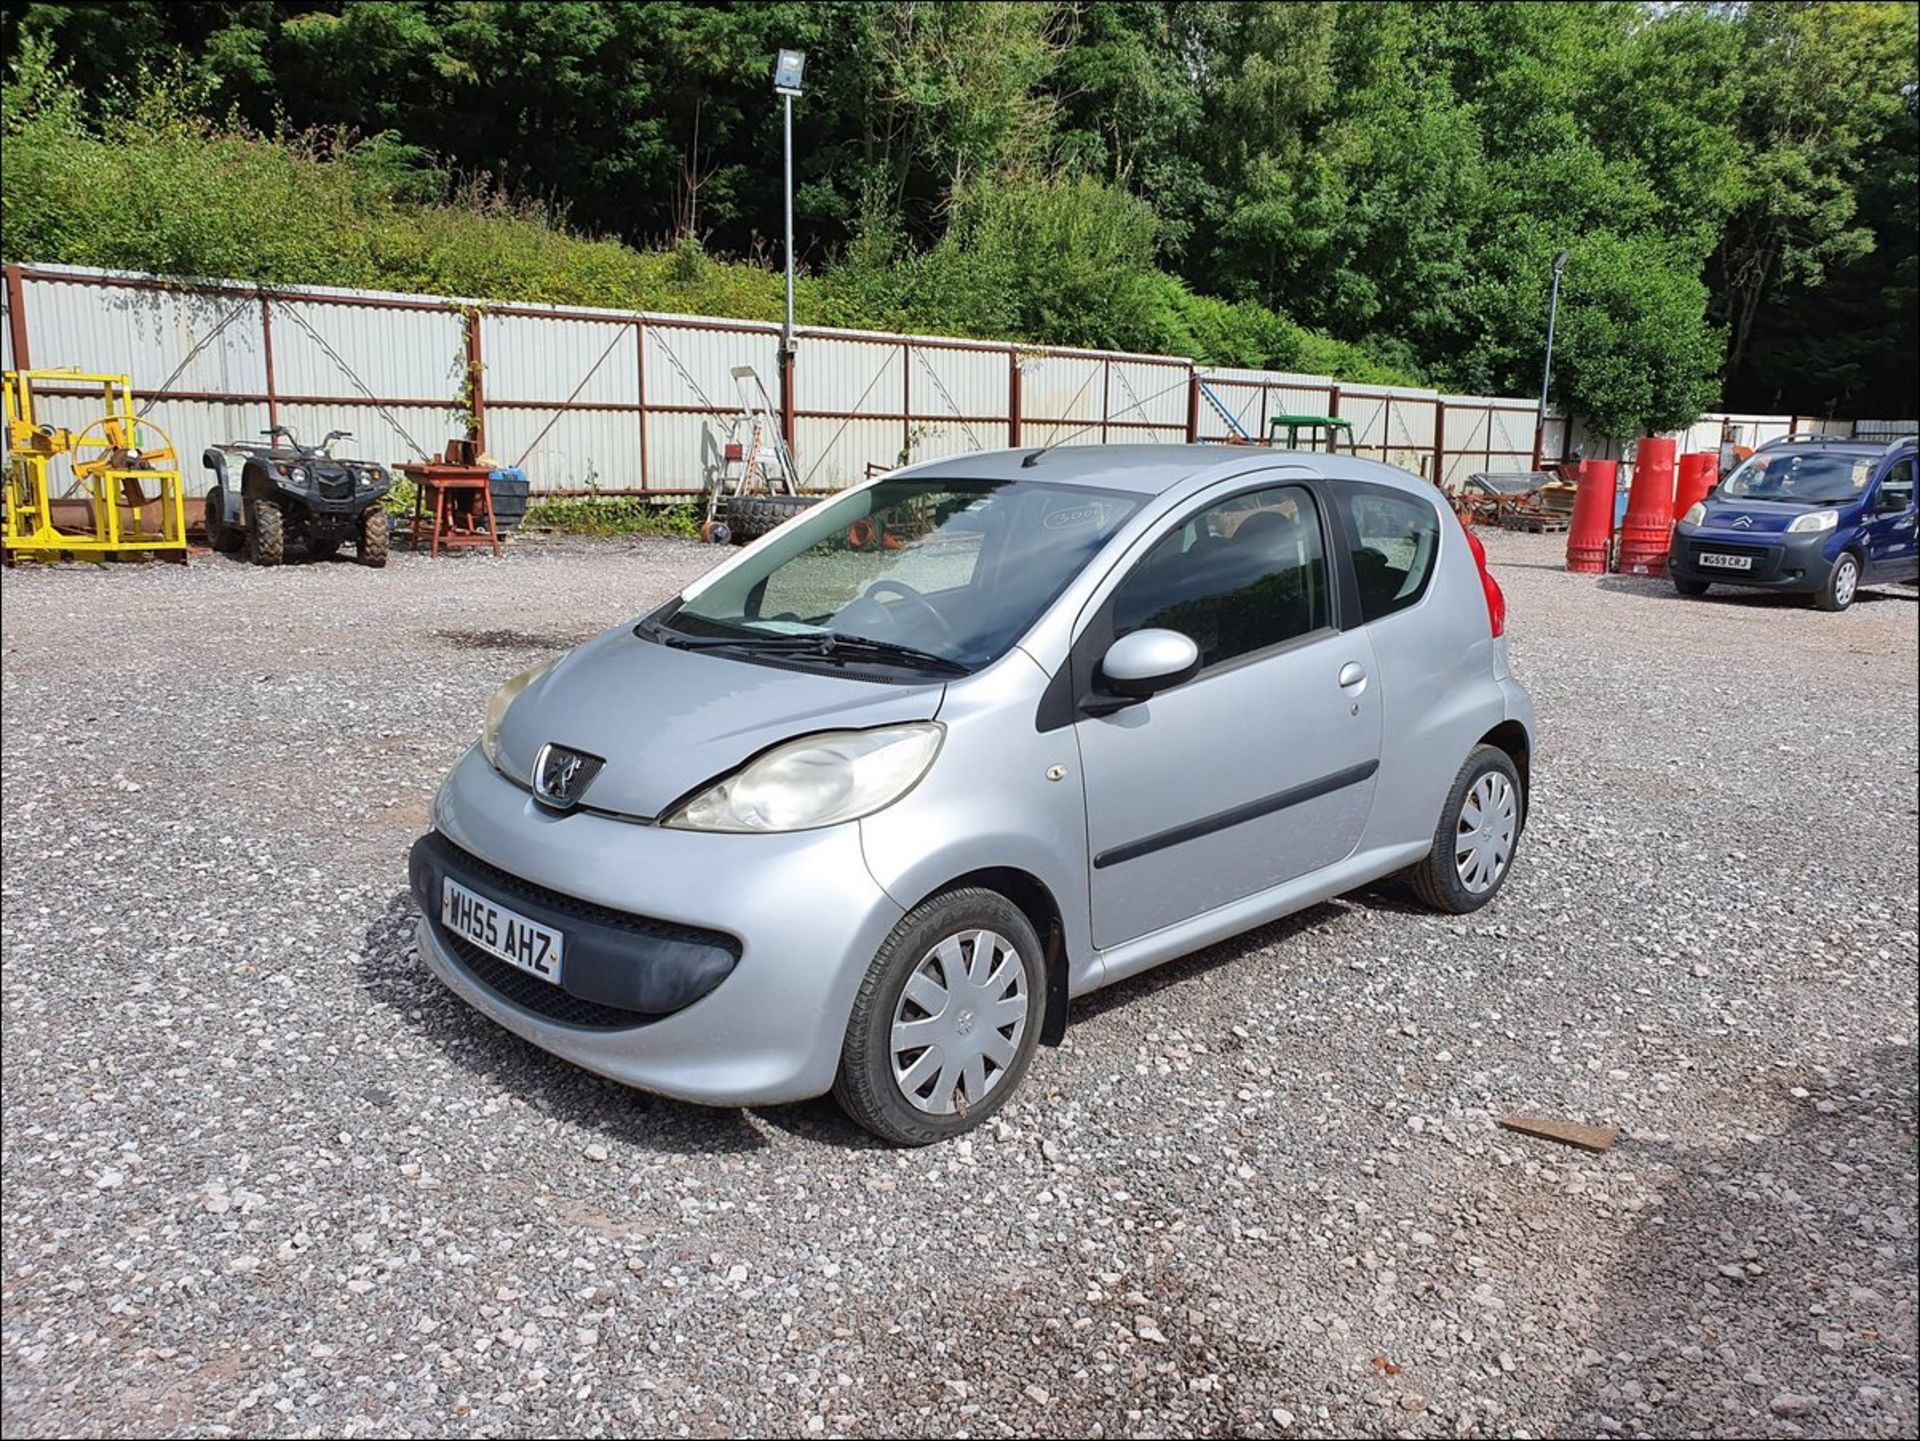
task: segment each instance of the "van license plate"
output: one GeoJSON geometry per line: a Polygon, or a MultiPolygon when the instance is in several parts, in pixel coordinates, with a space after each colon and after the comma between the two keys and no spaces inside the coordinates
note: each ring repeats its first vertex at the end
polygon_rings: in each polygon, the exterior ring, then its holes
{"type": "Polygon", "coordinates": [[[1749,556],[1718,553],[1704,553],[1699,554],[1699,563],[1704,566],[1735,570],[1752,570],[1753,558],[1749,556]]]}
{"type": "Polygon", "coordinates": [[[531,921],[512,910],[475,893],[450,878],[443,878],[442,925],[450,932],[491,955],[556,985],[561,981],[564,937],[561,932],[531,921]]]}

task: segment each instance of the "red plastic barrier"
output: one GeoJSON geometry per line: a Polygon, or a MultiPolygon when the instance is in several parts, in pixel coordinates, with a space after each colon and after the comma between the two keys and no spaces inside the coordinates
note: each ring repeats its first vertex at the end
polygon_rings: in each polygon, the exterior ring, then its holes
{"type": "Polygon", "coordinates": [[[1621,573],[1658,577],[1666,575],[1675,491],[1675,441],[1660,437],[1646,437],[1638,442],[1627,513],[1622,524],[1618,568],[1621,573]]]}
{"type": "Polygon", "coordinates": [[[1615,460],[1582,460],[1568,536],[1567,567],[1572,572],[1602,574],[1607,572],[1612,540],[1618,466],[1615,460]]]}
{"type": "Polygon", "coordinates": [[[1673,505],[1673,518],[1677,521],[1695,504],[1702,500],[1717,478],[1718,456],[1712,452],[1695,452],[1679,456],[1678,479],[1673,505]]]}

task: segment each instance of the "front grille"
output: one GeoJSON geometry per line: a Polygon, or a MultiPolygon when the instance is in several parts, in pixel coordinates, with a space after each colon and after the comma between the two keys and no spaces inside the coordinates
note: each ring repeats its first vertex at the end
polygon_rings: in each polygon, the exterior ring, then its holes
{"type": "Polygon", "coordinates": [[[586,1029],[607,1030],[633,1029],[659,1018],[647,1014],[584,1000],[557,986],[500,961],[440,927],[437,920],[433,923],[437,934],[468,974],[506,1001],[557,1023],[586,1029]]]}
{"type": "Polygon", "coordinates": [[[1693,552],[1696,556],[1701,553],[1727,554],[1762,559],[1773,553],[1770,546],[1714,541],[1697,541],[1692,544],[1693,552]]]}
{"type": "Polygon", "coordinates": [[[516,896],[558,912],[636,935],[677,941],[725,950],[737,960],[742,952],[738,939],[723,932],[675,924],[614,909],[573,897],[511,874],[447,843],[448,849],[460,858],[455,874],[463,870],[486,882],[486,889],[516,896]]]}
{"type": "Polygon", "coordinates": [[[318,483],[320,494],[325,498],[333,500],[342,500],[351,498],[355,488],[351,476],[342,478],[322,477],[318,483]]]}

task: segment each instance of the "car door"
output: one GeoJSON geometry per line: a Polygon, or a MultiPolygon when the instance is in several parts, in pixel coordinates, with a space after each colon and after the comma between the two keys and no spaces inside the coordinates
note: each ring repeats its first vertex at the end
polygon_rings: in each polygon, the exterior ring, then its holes
{"type": "Polygon", "coordinates": [[[1915,491],[1915,460],[1910,456],[1893,462],[1879,481],[1863,520],[1864,572],[1867,579],[1888,580],[1911,578],[1920,566],[1920,532],[1916,526],[1915,491]]]}
{"type": "Polygon", "coordinates": [[[1380,689],[1365,632],[1338,630],[1333,536],[1319,487],[1300,481],[1241,479],[1203,499],[1165,526],[1099,605],[1074,648],[1076,691],[1089,700],[1076,724],[1088,820],[1092,930],[1096,946],[1108,948],[1334,863],[1352,852],[1368,820],[1381,735],[1380,689]],[[1178,630],[1200,646],[1202,669],[1193,679],[1135,704],[1104,696],[1097,663],[1113,640],[1145,627],[1178,630]]]}

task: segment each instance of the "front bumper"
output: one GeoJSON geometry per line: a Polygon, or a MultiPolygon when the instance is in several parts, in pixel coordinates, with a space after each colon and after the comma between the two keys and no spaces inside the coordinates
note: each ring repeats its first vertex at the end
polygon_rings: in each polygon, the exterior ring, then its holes
{"type": "Polygon", "coordinates": [[[1827,550],[1834,537],[1834,531],[1800,534],[1705,531],[1677,526],[1669,553],[1668,573],[1697,582],[1814,594],[1824,586],[1834,563],[1827,550]],[[1745,571],[1702,564],[1698,558],[1704,553],[1749,557],[1753,567],[1745,571]]]}
{"type": "Polygon", "coordinates": [[[554,815],[492,769],[474,748],[459,763],[434,802],[434,832],[417,845],[412,869],[423,912],[418,928],[421,958],[449,989],[497,1023],[550,1052],[619,1082],[684,1100],[723,1105],[780,1104],[831,1089],[855,992],[874,954],[903,913],[867,871],[855,824],[773,836],[703,834],[632,823],[584,812],[554,815]],[[452,874],[478,892],[567,933],[566,998],[527,988],[549,984],[488,961],[445,932],[438,922],[438,874],[452,874]]]}

